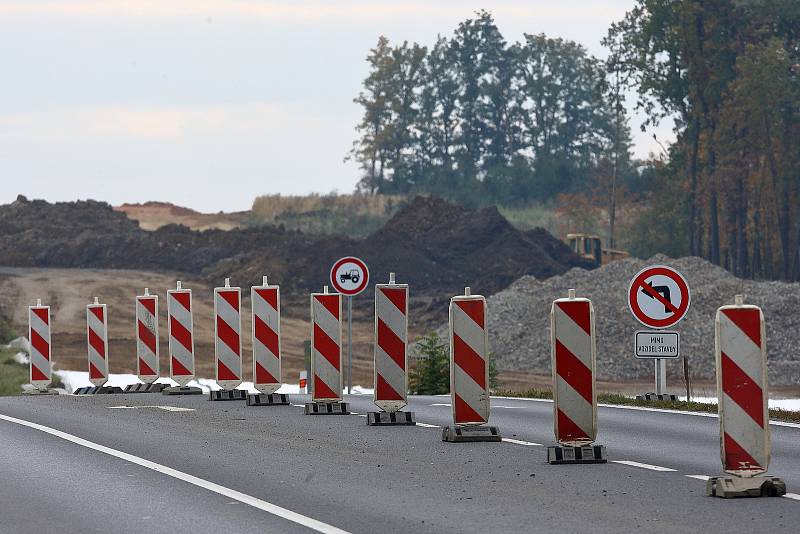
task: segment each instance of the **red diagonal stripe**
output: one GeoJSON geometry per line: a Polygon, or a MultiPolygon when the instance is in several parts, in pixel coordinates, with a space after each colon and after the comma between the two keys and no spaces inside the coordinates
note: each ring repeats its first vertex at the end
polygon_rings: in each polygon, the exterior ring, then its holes
{"type": "Polygon", "coordinates": [[[256,372],[256,384],[269,384],[276,383],[279,381],[261,365],[257,361],[255,366],[256,372]]]}
{"type": "Polygon", "coordinates": [[[587,367],[558,340],[556,338],[556,368],[557,374],[585,399],[587,402],[592,403],[592,377],[591,370],[587,367]]]}
{"type": "Polygon", "coordinates": [[[670,311],[674,314],[678,314],[679,312],[678,308],[674,306],[671,302],[667,300],[659,293],[653,289],[650,285],[645,283],[642,281],[640,285],[648,295],[654,298],[663,305],[670,311]]]}
{"type": "Polygon", "coordinates": [[[31,329],[30,332],[30,342],[32,347],[49,361],[50,357],[50,349],[49,345],[45,339],[41,336],[35,330],[31,329]]]}
{"type": "Polygon", "coordinates": [[[179,303],[186,311],[191,311],[191,296],[190,292],[186,291],[184,292],[180,292],[170,293],[170,294],[178,304],[179,303]]]}
{"type": "Polygon", "coordinates": [[[378,288],[384,295],[402,314],[406,315],[406,292],[405,288],[378,288]]]}
{"type": "Polygon", "coordinates": [[[469,423],[486,422],[484,418],[479,414],[456,393],[455,395],[455,423],[469,423]]]}
{"type": "Polygon", "coordinates": [[[89,365],[89,375],[90,379],[95,379],[104,378],[105,376],[104,374],[100,372],[100,371],[94,364],[90,362],[89,365]]]}
{"type": "Polygon", "coordinates": [[[222,361],[218,361],[218,380],[229,380],[234,381],[239,380],[239,377],[228,368],[222,361]]]}
{"type": "Polygon", "coordinates": [[[314,375],[314,388],[313,393],[314,398],[325,399],[334,399],[339,398],[339,395],[332,390],[318,375],[314,375]]]}
{"type": "Polygon", "coordinates": [[[139,374],[143,376],[152,376],[157,374],[143,359],[139,358],[138,360],[139,364],[139,374]]]}
{"type": "Polygon", "coordinates": [[[106,356],[105,351],[105,346],[102,338],[98,335],[90,328],[88,330],[89,344],[104,360],[106,356]]]}
{"type": "Polygon", "coordinates": [[[315,322],[314,327],[314,347],[322,356],[326,358],[337,371],[340,370],[340,348],[333,339],[331,339],[315,322]]]}
{"type": "Polygon", "coordinates": [[[456,300],[455,304],[469,317],[482,329],[484,329],[484,304],[482,300],[476,300],[456,300]]]}
{"type": "Polygon", "coordinates": [[[405,344],[382,320],[378,319],[377,341],[379,346],[401,369],[405,370],[405,344]]]}
{"type": "Polygon", "coordinates": [[[151,352],[155,354],[156,348],[156,340],[155,336],[141,321],[137,321],[138,327],[138,336],[139,338],[151,352]]]}
{"type": "Polygon", "coordinates": [[[590,306],[588,302],[582,301],[566,301],[564,302],[558,302],[557,305],[570,319],[589,335],[591,334],[590,306]]]}
{"type": "Polygon", "coordinates": [[[722,384],[724,393],[732,400],[756,422],[759,426],[764,427],[763,407],[763,392],[760,386],[754,381],[728,356],[723,352],[721,356],[722,384]]]}
{"type": "Polygon", "coordinates": [[[172,359],[172,374],[176,376],[181,375],[190,375],[192,374],[178,359],[173,356],[172,359]]]}
{"type": "Polygon", "coordinates": [[[95,315],[97,319],[101,322],[104,322],[104,310],[102,306],[91,306],[87,309],[89,309],[91,313],[95,315]]]}
{"type": "Polygon", "coordinates": [[[156,298],[140,298],[139,301],[141,304],[150,314],[155,316],[155,304],[156,298]]]}
{"type": "Polygon", "coordinates": [[[332,314],[334,318],[338,320],[340,315],[340,311],[339,294],[331,294],[329,295],[318,295],[314,297],[332,314]]]}
{"type": "Polygon", "coordinates": [[[192,333],[182,325],[176,318],[171,316],[170,319],[170,335],[188,351],[193,353],[192,342],[192,333]]]}
{"type": "Polygon", "coordinates": [[[46,324],[49,324],[49,316],[48,309],[46,308],[32,308],[33,313],[43,322],[46,324]]]}
{"type": "Polygon", "coordinates": [[[558,439],[565,441],[582,440],[590,440],[590,437],[570,418],[561,410],[557,409],[558,430],[559,434],[558,439]]]}
{"type": "Polygon", "coordinates": [[[239,292],[234,290],[222,290],[217,292],[234,310],[239,311],[239,292]]]}
{"type": "Polygon", "coordinates": [[[726,309],[721,311],[744,333],[759,347],[761,347],[761,333],[760,314],[758,310],[754,309],[726,309]]]}
{"type": "Polygon", "coordinates": [[[39,368],[32,364],[31,369],[31,381],[45,381],[50,380],[39,368]]]}
{"type": "Polygon", "coordinates": [[[453,352],[455,364],[471,377],[482,389],[486,389],[486,374],[485,361],[465,342],[457,335],[457,334],[453,333],[453,352]]]}
{"type": "Polygon", "coordinates": [[[256,339],[264,345],[275,357],[279,358],[279,335],[274,331],[263,321],[258,316],[254,316],[254,330],[256,339]]]}
{"type": "Polygon", "coordinates": [[[268,304],[275,310],[277,311],[278,307],[277,294],[277,289],[256,289],[255,292],[268,304]]]}
{"type": "Polygon", "coordinates": [[[235,354],[240,355],[240,347],[239,342],[240,338],[239,333],[230,326],[218,315],[216,318],[217,333],[217,337],[235,353],[235,354]]]}
{"type": "Polygon", "coordinates": [[[730,434],[724,433],[725,457],[725,468],[732,470],[763,469],[754,458],[729,435],[730,434]]]}
{"type": "Polygon", "coordinates": [[[377,374],[376,385],[376,398],[379,400],[403,400],[402,395],[389,385],[383,377],[379,374],[377,374]]]}

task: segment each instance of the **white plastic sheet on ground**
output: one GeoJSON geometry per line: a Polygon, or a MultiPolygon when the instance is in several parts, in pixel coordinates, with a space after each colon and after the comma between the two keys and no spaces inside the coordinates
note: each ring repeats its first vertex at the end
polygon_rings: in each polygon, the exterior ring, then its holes
{"type": "MultiPolygon", "coordinates": [[[[57,370],[53,373],[58,376],[64,384],[67,392],[74,392],[77,388],[91,386],[89,379],[88,372],[82,371],[57,370]]],[[[129,385],[142,383],[137,376],[132,374],[110,374],[106,385],[124,388],[129,385]]],[[[189,386],[199,387],[205,393],[221,389],[214,379],[200,378],[189,382],[189,386]]],[[[288,394],[301,394],[300,387],[296,384],[283,384],[277,393],[288,394]]],[[[353,394],[360,395],[373,395],[373,389],[357,386],[353,386],[353,394]]],[[[253,382],[244,382],[236,389],[242,389],[252,393],[259,393],[254,387],[253,382]]],[[[167,377],[162,377],[155,381],[159,383],[174,385],[178,384],[167,377]]]]}

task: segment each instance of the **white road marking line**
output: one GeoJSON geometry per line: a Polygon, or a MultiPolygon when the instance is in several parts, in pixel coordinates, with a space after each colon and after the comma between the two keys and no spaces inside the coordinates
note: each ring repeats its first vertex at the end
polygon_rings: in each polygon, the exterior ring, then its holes
{"type": "MultiPolygon", "coordinates": [[[[701,417],[718,418],[718,414],[710,413],[687,411],[659,408],[644,407],[640,406],[628,406],[598,403],[599,407],[630,410],[663,413],[697,416],[701,417]]],[[[553,399],[542,399],[521,397],[491,396],[490,399],[499,399],[532,402],[541,402],[552,403],[553,399]]],[[[800,428],[800,423],[787,422],[771,420],[769,425],[793,428],[800,428]]]]}
{"type": "Polygon", "coordinates": [[[683,475],[689,478],[705,481],[709,480],[710,477],[706,475],[683,475]]]}
{"type": "Polygon", "coordinates": [[[530,446],[543,446],[542,444],[538,443],[521,440],[510,438],[502,438],[502,441],[505,442],[521,445],[530,446]]]}
{"type": "Polygon", "coordinates": [[[195,411],[195,409],[173,406],[152,405],[132,406],[123,405],[119,406],[110,406],[106,408],[111,409],[137,409],[148,408],[166,410],[164,411],[178,412],[195,411]]]}
{"type": "Polygon", "coordinates": [[[791,493],[786,493],[783,497],[794,500],[796,500],[800,501],[800,496],[799,494],[791,493]]]}
{"type": "Polygon", "coordinates": [[[303,404],[292,404],[292,406],[299,407],[305,407],[305,405],[303,404]]]}
{"type": "Polygon", "coordinates": [[[436,425],[429,424],[420,422],[418,422],[417,421],[416,426],[427,428],[441,428],[440,426],[436,425]]]}
{"type": "Polygon", "coordinates": [[[623,460],[613,460],[611,462],[625,465],[647,469],[660,472],[676,472],[676,469],[669,468],[648,464],[633,461],[623,460]]]}
{"type": "Polygon", "coordinates": [[[365,417],[366,419],[367,415],[368,414],[363,414],[350,412],[354,415],[356,415],[360,417],[365,417]]]}
{"type": "Polygon", "coordinates": [[[515,406],[495,405],[491,405],[491,408],[513,409],[523,409],[526,407],[520,406],[515,406]]]}
{"type": "Polygon", "coordinates": [[[434,403],[429,406],[442,406],[451,407],[452,405],[448,403],[434,403]]]}
{"type": "Polygon", "coordinates": [[[95,443],[68,433],[35,423],[5,415],[0,413],[0,419],[37,430],[79,445],[129,462],[155,471],[251,506],[258,509],[321,533],[330,534],[348,534],[346,531],[246,494],[145,459],[95,443]]]}

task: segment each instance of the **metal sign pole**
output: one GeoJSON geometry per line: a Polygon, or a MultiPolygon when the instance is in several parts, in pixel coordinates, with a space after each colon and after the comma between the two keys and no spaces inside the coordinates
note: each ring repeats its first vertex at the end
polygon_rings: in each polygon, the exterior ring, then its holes
{"type": "Polygon", "coordinates": [[[655,364],[655,391],[657,395],[662,395],[666,387],[666,363],[664,359],[660,358],[657,358],[654,360],[655,364]]]}
{"type": "Polygon", "coordinates": [[[348,311],[347,315],[348,323],[348,370],[347,374],[348,380],[348,394],[352,394],[352,297],[348,296],[347,299],[347,307],[348,311]]]}

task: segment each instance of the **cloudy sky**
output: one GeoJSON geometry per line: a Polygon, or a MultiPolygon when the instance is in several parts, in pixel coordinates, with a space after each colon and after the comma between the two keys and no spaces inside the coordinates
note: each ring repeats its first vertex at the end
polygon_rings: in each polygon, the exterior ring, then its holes
{"type": "MultiPolygon", "coordinates": [[[[248,209],[256,195],[269,193],[350,192],[359,176],[354,164],[342,162],[352,142],[360,110],[352,101],[366,72],[365,55],[381,33],[394,42],[409,40],[431,45],[438,33],[449,35],[458,23],[482,7],[491,11],[508,42],[521,39],[523,33],[543,33],[579,41],[597,55],[605,56],[599,43],[611,22],[622,17],[634,0],[492,0],[394,1],[372,0],[0,0],[0,159],[0,203],[10,202],[19,194],[56,201],[92,198],[114,203],[164,200],[206,211],[248,209]]],[[[658,150],[650,135],[638,133],[639,119],[633,119],[637,156],[658,150]]],[[[669,125],[657,132],[660,139],[669,138],[669,125]]]]}

